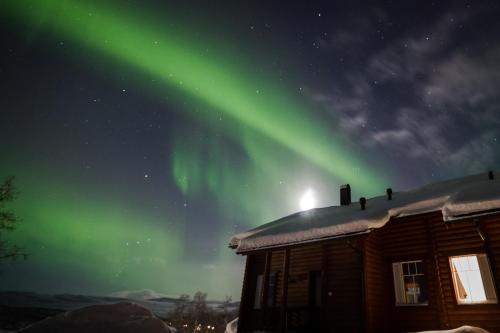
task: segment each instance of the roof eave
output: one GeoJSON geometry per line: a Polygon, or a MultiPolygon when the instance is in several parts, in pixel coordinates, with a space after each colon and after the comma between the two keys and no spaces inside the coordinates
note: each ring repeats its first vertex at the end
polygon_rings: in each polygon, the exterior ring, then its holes
{"type": "MultiPolygon", "coordinates": [[[[253,248],[249,249],[241,250],[237,250],[236,254],[246,255],[254,252],[265,251],[273,249],[277,249],[282,248],[291,247],[308,244],[329,240],[346,238],[351,237],[358,236],[370,233],[375,228],[371,228],[366,230],[358,232],[348,233],[317,238],[306,240],[294,242],[283,243],[272,245],[253,248]]],[[[238,246],[229,247],[232,248],[238,248],[238,246]]]]}

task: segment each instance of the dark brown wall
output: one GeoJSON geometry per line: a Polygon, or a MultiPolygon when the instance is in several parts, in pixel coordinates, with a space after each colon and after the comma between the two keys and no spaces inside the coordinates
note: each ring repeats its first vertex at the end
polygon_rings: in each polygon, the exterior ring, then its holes
{"type": "Polygon", "coordinates": [[[342,239],[325,243],[326,259],[325,304],[323,308],[324,331],[329,332],[359,332],[363,331],[364,321],[364,312],[362,278],[361,246],[356,240],[342,239]]]}
{"type": "MultiPolygon", "coordinates": [[[[448,256],[485,252],[489,254],[489,258],[492,263],[492,268],[498,285],[500,274],[499,268],[500,256],[500,216],[493,217],[483,218],[475,220],[457,221],[445,224],[441,221],[439,216],[433,216],[431,223],[437,259],[443,294],[444,310],[442,314],[444,323],[451,327],[466,325],[479,326],[491,332],[500,332],[500,304],[470,305],[457,305],[453,286],[448,256]],[[477,225],[482,231],[487,240],[482,240],[478,232],[477,225]]],[[[497,289],[497,298],[500,296],[497,289]]]]}
{"type": "Polygon", "coordinates": [[[380,255],[380,244],[381,240],[378,233],[373,233],[364,240],[364,277],[365,281],[366,317],[366,328],[367,332],[385,332],[385,319],[387,315],[386,306],[386,300],[388,293],[384,274],[381,274],[381,267],[385,267],[386,263],[382,255],[380,255]]]}
{"type": "Polygon", "coordinates": [[[242,294],[242,302],[240,306],[240,321],[238,326],[243,330],[248,331],[257,330],[262,319],[260,311],[254,309],[255,296],[256,282],[258,274],[262,274],[264,272],[266,253],[247,254],[247,261],[242,294]]]}
{"type": "Polygon", "coordinates": [[[400,332],[436,329],[439,325],[436,283],[437,280],[432,252],[432,246],[428,226],[424,218],[420,216],[396,219],[389,221],[383,228],[373,231],[366,239],[365,262],[367,309],[368,326],[371,332],[379,332],[381,327],[386,332],[400,332]],[[395,306],[395,299],[392,267],[392,263],[412,260],[423,260],[425,273],[428,278],[427,285],[429,304],[424,306],[420,305],[414,306],[395,306]]]}
{"type": "Polygon", "coordinates": [[[290,268],[288,290],[288,299],[287,306],[308,306],[309,297],[308,290],[309,282],[309,271],[321,271],[322,254],[321,245],[319,244],[313,244],[300,247],[292,248],[290,254],[290,268]]]}
{"type": "Polygon", "coordinates": [[[453,285],[449,263],[449,256],[464,254],[481,253],[487,252],[490,243],[489,256],[495,267],[497,282],[500,275],[499,267],[500,261],[500,218],[481,218],[479,223],[487,240],[483,241],[477,232],[476,223],[472,220],[456,221],[449,223],[444,223],[440,212],[417,216],[393,219],[382,228],[374,231],[365,239],[364,251],[365,255],[366,303],[367,328],[369,332],[397,332],[452,328],[467,324],[484,328],[494,332],[500,332],[500,308],[499,304],[489,305],[457,305],[453,285]],[[391,263],[408,260],[424,260],[426,271],[429,306],[396,306],[391,263]]]}
{"type": "MultiPolygon", "coordinates": [[[[322,326],[324,331],[331,331],[334,327],[338,330],[345,332],[361,332],[363,326],[362,281],[362,267],[360,256],[362,249],[359,243],[343,239],[290,248],[287,307],[290,326],[295,321],[303,320],[303,311],[307,311],[310,299],[309,290],[309,275],[311,271],[326,272],[323,276],[322,295],[322,312],[317,314],[322,316],[322,326]],[[327,296],[330,291],[332,296],[327,296]]],[[[283,270],[284,260],[284,250],[275,250],[270,252],[270,271],[278,272],[275,307],[269,307],[264,310],[257,310],[253,309],[257,276],[265,271],[266,252],[262,252],[248,255],[248,268],[245,274],[245,284],[243,293],[241,330],[246,331],[267,328],[279,328],[276,324],[282,302],[282,290],[284,278],[283,270]]]]}
{"type": "MultiPolygon", "coordinates": [[[[488,253],[497,285],[500,280],[500,216],[444,223],[440,212],[417,216],[393,219],[382,228],[373,231],[369,235],[321,242],[290,248],[290,258],[287,307],[291,309],[309,306],[309,271],[323,271],[323,278],[321,326],[323,332],[362,332],[401,332],[455,328],[462,325],[470,325],[482,327],[493,333],[500,333],[500,304],[480,305],[457,305],[449,264],[449,256],[476,253],[488,253]],[[393,283],[392,262],[423,260],[427,278],[428,306],[396,306],[393,283]],[[486,239],[479,237],[478,226],[486,239]]],[[[256,277],[265,272],[266,252],[248,254],[248,268],[245,274],[245,283],[242,298],[242,331],[262,329],[267,320],[277,326],[282,299],[284,249],[270,251],[270,271],[278,272],[275,306],[264,314],[262,310],[253,310],[256,277]]]]}

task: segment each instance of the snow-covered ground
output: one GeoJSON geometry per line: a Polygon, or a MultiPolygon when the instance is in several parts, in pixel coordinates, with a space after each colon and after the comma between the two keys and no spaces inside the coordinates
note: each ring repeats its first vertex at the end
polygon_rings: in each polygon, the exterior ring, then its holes
{"type": "Polygon", "coordinates": [[[237,333],[238,318],[235,318],[235,319],[228,323],[226,327],[225,333],[237,333]]]}
{"type": "Polygon", "coordinates": [[[115,303],[117,304],[94,305],[60,314],[54,317],[48,318],[19,331],[23,333],[55,333],[60,332],[85,333],[130,333],[134,332],[149,333],[174,333],[176,330],[166,325],[162,320],[158,318],[148,309],[140,305],[133,303],[115,303]]]}
{"type": "MultiPolygon", "coordinates": [[[[450,330],[443,330],[415,332],[416,333],[489,333],[489,332],[483,329],[477,327],[467,326],[463,326],[458,328],[450,330]]],[[[238,318],[237,318],[227,324],[226,328],[225,333],[237,333],[238,318]]],[[[253,332],[256,333],[264,333],[262,332],[253,332]]]]}
{"type": "Polygon", "coordinates": [[[416,332],[419,333],[487,333],[489,332],[485,330],[477,327],[467,326],[463,326],[458,328],[449,330],[434,331],[416,332]]]}

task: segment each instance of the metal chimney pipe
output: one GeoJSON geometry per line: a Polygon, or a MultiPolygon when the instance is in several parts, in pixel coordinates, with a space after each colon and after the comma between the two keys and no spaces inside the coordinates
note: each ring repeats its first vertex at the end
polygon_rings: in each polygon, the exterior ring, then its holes
{"type": "Polygon", "coordinates": [[[366,206],[366,199],[365,197],[361,197],[359,200],[359,202],[361,206],[361,210],[365,210],[366,206]]]}

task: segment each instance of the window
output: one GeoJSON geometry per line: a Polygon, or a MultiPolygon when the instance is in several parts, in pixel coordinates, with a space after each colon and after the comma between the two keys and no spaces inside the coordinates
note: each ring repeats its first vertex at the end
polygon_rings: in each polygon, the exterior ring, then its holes
{"type": "Polygon", "coordinates": [[[261,308],[261,304],[263,289],[263,274],[260,274],[257,276],[255,294],[254,305],[254,309],[259,309],[261,308]]]}
{"type": "Polygon", "coordinates": [[[484,254],[471,254],[473,255],[454,256],[449,258],[455,292],[458,304],[497,303],[497,299],[493,280],[487,256],[484,254]]]}
{"type": "Polygon", "coordinates": [[[277,284],[278,272],[274,271],[276,272],[270,272],[269,277],[267,295],[267,306],[271,307],[275,305],[277,284]]]}
{"type": "Polygon", "coordinates": [[[395,287],[396,305],[428,305],[425,282],[426,284],[423,267],[423,261],[410,261],[393,263],[394,287],[395,287]]]}

